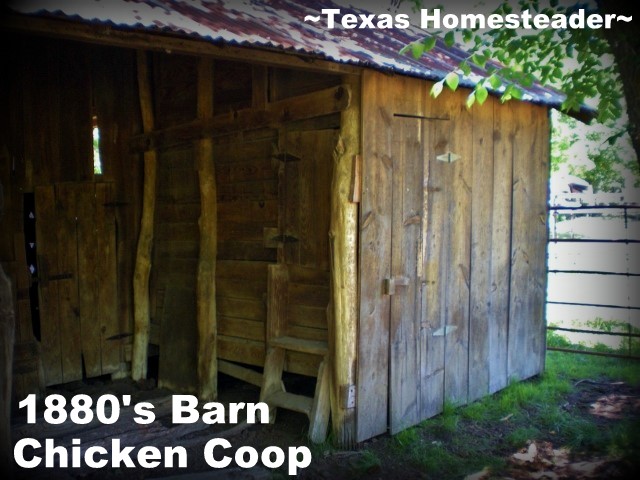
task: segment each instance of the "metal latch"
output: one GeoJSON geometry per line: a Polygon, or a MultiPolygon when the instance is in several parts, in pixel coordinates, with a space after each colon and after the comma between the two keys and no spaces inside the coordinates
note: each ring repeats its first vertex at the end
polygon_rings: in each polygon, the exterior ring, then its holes
{"type": "Polygon", "coordinates": [[[393,277],[384,279],[383,284],[383,291],[385,295],[394,295],[396,292],[396,287],[401,286],[408,286],[410,281],[409,277],[401,276],[395,276],[393,277]]]}

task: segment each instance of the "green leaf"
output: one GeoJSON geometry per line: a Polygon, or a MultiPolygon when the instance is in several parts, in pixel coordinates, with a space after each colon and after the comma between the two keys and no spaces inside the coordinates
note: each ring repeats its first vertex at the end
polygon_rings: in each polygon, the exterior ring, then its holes
{"type": "Polygon", "coordinates": [[[470,75],[471,73],[471,68],[466,60],[459,65],[459,67],[464,75],[470,75]]]}
{"type": "Polygon", "coordinates": [[[510,92],[513,98],[520,100],[523,98],[524,92],[523,90],[515,86],[511,86],[513,87],[511,92],[510,92]]]}
{"type": "Polygon", "coordinates": [[[427,52],[434,48],[436,44],[437,40],[437,36],[432,36],[425,38],[423,42],[425,52],[426,51],[427,52]]]}
{"type": "Polygon", "coordinates": [[[419,59],[422,55],[423,54],[425,49],[424,45],[420,42],[415,42],[411,44],[411,50],[412,54],[415,59],[419,59]]]}
{"type": "Polygon", "coordinates": [[[472,40],[473,36],[473,34],[471,30],[470,29],[467,29],[463,30],[462,34],[464,42],[469,42],[472,40]]]}
{"type": "Polygon", "coordinates": [[[502,81],[496,74],[490,76],[488,80],[490,85],[493,89],[497,89],[502,85],[502,81]]]}
{"type": "Polygon", "coordinates": [[[430,94],[432,97],[436,98],[439,96],[443,89],[443,81],[439,81],[433,85],[431,89],[430,94]]]}
{"type": "Polygon", "coordinates": [[[452,47],[455,43],[455,36],[453,31],[450,31],[446,33],[444,39],[445,44],[449,47],[452,47]]]}
{"type": "Polygon", "coordinates": [[[477,65],[483,69],[488,59],[481,54],[474,54],[471,58],[472,61],[477,65]]]}
{"type": "Polygon", "coordinates": [[[488,91],[484,85],[480,84],[478,84],[475,89],[475,98],[481,106],[484,103],[488,97],[488,91]]]}
{"type": "Polygon", "coordinates": [[[468,96],[466,102],[466,106],[469,110],[472,107],[476,100],[476,97],[475,92],[472,91],[468,96]]]}
{"type": "Polygon", "coordinates": [[[453,91],[457,89],[459,82],[459,78],[458,74],[454,72],[449,72],[451,73],[447,74],[444,80],[447,86],[453,91]]]}

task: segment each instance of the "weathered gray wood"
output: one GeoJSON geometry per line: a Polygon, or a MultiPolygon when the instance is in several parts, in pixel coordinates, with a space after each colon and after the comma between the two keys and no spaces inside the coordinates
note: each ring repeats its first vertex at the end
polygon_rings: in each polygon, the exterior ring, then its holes
{"type": "Polygon", "coordinates": [[[490,349],[489,337],[493,327],[493,320],[490,315],[492,290],[491,283],[492,222],[494,178],[492,173],[494,169],[494,144],[493,139],[495,98],[489,98],[488,103],[481,108],[472,109],[473,119],[473,168],[471,216],[471,242],[469,334],[469,402],[488,394],[492,372],[490,358],[493,353],[490,349]]]}
{"type": "Polygon", "coordinates": [[[508,383],[507,362],[507,346],[509,322],[509,302],[511,246],[511,235],[513,159],[514,128],[515,128],[513,109],[511,101],[501,106],[494,104],[494,156],[493,179],[493,206],[491,216],[492,229],[491,266],[490,280],[491,290],[489,313],[490,322],[488,326],[490,361],[490,372],[489,389],[492,393],[505,387],[508,383]]]}
{"type": "Polygon", "coordinates": [[[394,139],[392,152],[393,166],[392,262],[391,274],[393,278],[403,278],[404,285],[398,285],[391,297],[390,339],[390,362],[389,423],[390,433],[394,434],[419,422],[420,398],[419,357],[418,342],[420,330],[420,312],[417,308],[417,266],[421,219],[423,184],[423,153],[421,144],[423,121],[415,118],[395,118],[393,128],[394,139]]]}
{"type": "Polygon", "coordinates": [[[522,379],[530,377],[541,372],[544,365],[545,340],[544,331],[544,309],[546,278],[545,271],[547,230],[546,229],[546,185],[549,171],[548,160],[548,142],[542,140],[548,131],[548,121],[544,109],[533,109],[525,104],[518,104],[514,106],[515,126],[515,136],[513,162],[513,202],[512,225],[510,316],[508,348],[508,373],[510,378],[522,379]]]}
{"type": "Polygon", "coordinates": [[[450,106],[447,110],[451,112],[451,139],[450,152],[460,155],[460,159],[448,165],[449,182],[445,185],[448,206],[449,238],[447,242],[449,253],[449,260],[447,264],[447,284],[446,288],[447,304],[446,326],[452,330],[445,335],[445,399],[456,404],[466,404],[468,395],[468,385],[469,313],[470,257],[471,223],[471,194],[473,161],[471,144],[473,127],[471,112],[465,107],[466,92],[461,90],[451,94],[448,100],[450,106]]]}
{"type": "Polygon", "coordinates": [[[362,105],[362,117],[367,119],[363,133],[363,167],[362,194],[359,223],[360,245],[360,296],[358,336],[357,421],[357,442],[386,432],[388,407],[388,363],[390,298],[382,294],[382,280],[389,277],[391,272],[391,205],[389,201],[392,195],[392,161],[388,154],[391,149],[393,112],[387,105],[392,92],[388,85],[389,79],[368,71],[363,74],[362,96],[365,100],[362,105]]]}

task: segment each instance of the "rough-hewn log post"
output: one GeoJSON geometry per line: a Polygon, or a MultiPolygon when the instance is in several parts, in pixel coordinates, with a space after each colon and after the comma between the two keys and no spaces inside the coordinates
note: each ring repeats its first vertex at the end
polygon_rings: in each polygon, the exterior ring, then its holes
{"type": "MultiPolygon", "coordinates": [[[[157,157],[155,149],[144,152],[144,177],[142,214],[133,281],[134,299],[134,333],[131,371],[133,380],[141,380],[147,377],[147,362],[150,321],[149,280],[151,268],[151,259],[154,231],[154,219],[156,195],[156,181],[157,157]]],[[[151,132],[154,128],[154,120],[151,87],[150,87],[146,53],[139,50],[137,56],[138,81],[140,102],[144,132],[151,132]]]]}
{"type": "Polygon", "coordinates": [[[12,447],[10,431],[11,403],[12,379],[12,365],[15,328],[15,320],[12,291],[9,279],[7,278],[1,265],[0,266],[0,353],[1,357],[0,364],[2,370],[0,384],[0,462],[7,467],[13,463],[11,452],[13,451],[12,447]]]}
{"type": "MultiPolygon", "coordinates": [[[[197,141],[196,150],[201,202],[201,212],[199,222],[200,244],[197,279],[197,314],[198,336],[198,368],[199,398],[204,401],[215,400],[217,396],[217,331],[216,308],[216,286],[215,282],[217,249],[217,193],[213,153],[213,142],[211,138],[204,138],[197,141]]],[[[213,117],[213,65],[210,58],[201,58],[198,68],[197,109],[199,119],[206,120],[213,117]]]]}
{"type": "Polygon", "coordinates": [[[349,107],[342,112],[340,133],[334,153],[333,178],[331,188],[331,215],[330,226],[332,305],[330,324],[331,361],[333,375],[331,386],[332,423],[335,440],[342,446],[349,447],[355,443],[356,434],[355,423],[355,408],[349,404],[349,397],[355,382],[355,374],[357,342],[358,297],[357,280],[358,205],[350,201],[354,180],[354,163],[360,152],[361,127],[360,92],[360,77],[346,77],[344,83],[349,85],[351,90],[351,102],[349,107]]]}

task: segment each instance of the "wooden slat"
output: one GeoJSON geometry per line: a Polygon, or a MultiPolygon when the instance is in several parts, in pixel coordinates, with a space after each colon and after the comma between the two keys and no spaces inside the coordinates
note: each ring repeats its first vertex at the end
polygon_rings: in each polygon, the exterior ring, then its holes
{"type": "Polygon", "coordinates": [[[35,187],[35,203],[37,212],[36,223],[36,235],[38,254],[37,276],[38,274],[41,335],[43,362],[46,385],[58,384],[62,382],[61,339],[62,332],[60,326],[58,302],[58,282],[48,282],[47,277],[56,273],[57,265],[58,250],[54,219],[56,218],[55,201],[55,193],[53,186],[35,187]]]}
{"type": "Polygon", "coordinates": [[[220,314],[218,318],[218,330],[220,335],[230,336],[264,342],[265,340],[265,326],[264,321],[260,321],[245,319],[234,317],[226,317],[220,314]]]}
{"type": "Polygon", "coordinates": [[[310,397],[279,391],[265,397],[264,401],[272,407],[279,407],[309,415],[313,404],[313,399],[310,397]]]}
{"type": "Polygon", "coordinates": [[[183,124],[142,134],[131,139],[132,151],[142,151],[186,142],[205,137],[209,138],[247,130],[278,126],[283,123],[323,116],[342,111],[348,108],[351,100],[351,90],[347,84],[327,89],[270,103],[264,110],[249,108],[217,115],[207,119],[199,119],[183,124]]]}
{"type": "Polygon", "coordinates": [[[58,302],[61,336],[60,336],[62,360],[62,379],[65,383],[82,379],[82,346],[81,323],[79,310],[78,287],[79,277],[77,243],[77,226],[76,219],[79,200],[77,190],[74,184],[68,183],[56,184],[56,201],[58,256],[57,270],[51,275],[63,275],[70,274],[71,278],[57,280],[58,286],[58,302]]]}
{"type": "MultiPolygon", "coordinates": [[[[74,189],[78,196],[77,209],[75,213],[77,217],[78,278],[79,306],[79,317],[82,334],[82,353],[87,376],[91,378],[102,375],[101,360],[101,323],[98,317],[102,307],[109,309],[113,307],[113,299],[110,299],[110,305],[98,303],[97,292],[102,286],[103,275],[101,250],[97,244],[98,238],[97,233],[95,187],[93,183],[76,185],[74,189]]],[[[112,287],[105,284],[106,288],[112,287]]]]}
{"type": "Polygon", "coordinates": [[[515,124],[512,101],[501,106],[494,104],[494,157],[493,180],[493,206],[491,214],[492,234],[490,285],[492,289],[489,316],[490,320],[488,334],[490,356],[489,363],[490,368],[489,391],[493,393],[507,386],[509,379],[507,369],[509,314],[509,298],[512,224],[511,226],[512,208],[513,148],[515,129],[515,124]]]}
{"type": "MultiPolygon", "coordinates": [[[[421,305],[424,341],[423,354],[421,361],[421,417],[426,418],[441,413],[444,402],[445,337],[435,334],[446,327],[446,295],[445,284],[448,264],[449,221],[446,194],[451,170],[450,165],[437,161],[436,157],[448,151],[450,147],[450,126],[448,121],[435,121],[430,124],[430,147],[427,154],[425,166],[425,200],[426,218],[423,225],[424,245],[423,262],[424,282],[422,286],[421,305]]],[[[442,103],[438,103],[440,109],[447,110],[442,107],[442,103]]]]}
{"type": "Polygon", "coordinates": [[[367,120],[363,135],[363,182],[359,224],[360,228],[360,295],[359,316],[357,400],[357,442],[387,432],[388,394],[388,362],[390,298],[382,294],[382,279],[389,277],[391,272],[390,242],[391,238],[391,206],[388,200],[392,195],[392,163],[389,155],[391,135],[381,135],[380,132],[390,132],[393,113],[387,105],[392,91],[388,84],[389,80],[368,70],[363,77],[362,98],[367,99],[362,106],[362,116],[367,120]]]}
{"type": "Polygon", "coordinates": [[[108,339],[122,332],[118,316],[118,289],[117,266],[116,228],[114,210],[107,205],[115,200],[115,185],[111,183],[95,183],[95,240],[94,247],[99,255],[95,273],[96,297],[96,303],[99,307],[97,318],[100,330],[98,334],[101,346],[101,375],[113,373],[120,369],[121,359],[121,346],[120,342],[108,339]]]}
{"type": "Polygon", "coordinates": [[[262,374],[256,371],[225,360],[218,360],[218,371],[256,386],[261,388],[262,382],[262,374]]]}
{"type": "Polygon", "coordinates": [[[471,277],[469,323],[469,398],[470,402],[488,394],[491,377],[493,373],[491,367],[490,333],[495,327],[490,313],[492,292],[491,278],[492,224],[494,172],[494,144],[493,139],[495,98],[491,97],[483,107],[472,109],[473,121],[473,170],[471,228],[471,258],[470,273],[471,277]]]}
{"type": "Polygon", "coordinates": [[[462,158],[447,166],[450,171],[449,181],[445,186],[448,203],[449,240],[446,247],[451,251],[447,267],[447,326],[456,327],[445,338],[445,400],[458,404],[465,404],[468,398],[469,346],[469,288],[471,280],[470,275],[471,205],[472,172],[474,159],[472,155],[472,139],[473,125],[471,113],[465,106],[466,92],[461,90],[456,92],[449,101],[451,114],[451,151],[462,158]]]}
{"type": "Polygon", "coordinates": [[[422,207],[423,179],[422,125],[422,121],[414,118],[395,118],[393,124],[394,138],[392,154],[393,165],[392,262],[391,277],[405,277],[407,285],[397,286],[395,294],[391,298],[390,340],[389,358],[390,363],[389,422],[390,433],[394,434],[419,422],[420,399],[419,356],[420,316],[416,306],[418,243],[421,223],[419,218],[415,221],[416,216],[420,217],[422,207]]]}
{"type": "MultiPolygon", "coordinates": [[[[218,221],[217,214],[217,190],[213,154],[213,144],[211,139],[204,138],[199,141],[196,148],[196,154],[201,202],[201,214],[199,222],[200,232],[200,245],[197,278],[197,295],[198,355],[198,372],[199,398],[203,400],[215,400],[217,396],[217,332],[216,287],[215,278],[216,274],[217,238],[218,221]]],[[[213,65],[211,59],[200,59],[198,66],[197,103],[198,119],[207,120],[213,116],[213,65]]]]}
{"type": "Polygon", "coordinates": [[[546,208],[548,171],[548,142],[544,141],[548,131],[546,112],[542,107],[533,109],[525,104],[515,104],[514,109],[515,137],[513,160],[513,193],[510,300],[508,351],[508,373],[510,378],[524,379],[540,373],[544,366],[545,339],[544,324],[546,238],[546,208]]]}
{"type": "Polygon", "coordinates": [[[290,337],[291,336],[280,336],[269,340],[268,342],[271,346],[283,348],[289,351],[293,351],[318,355],[326,355],[328,349],[328,345],[326,341],[321,341],[290,337]]]}

